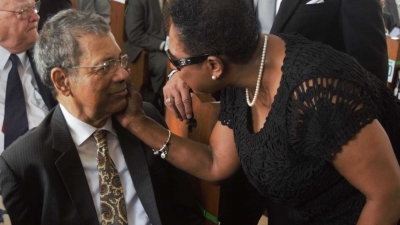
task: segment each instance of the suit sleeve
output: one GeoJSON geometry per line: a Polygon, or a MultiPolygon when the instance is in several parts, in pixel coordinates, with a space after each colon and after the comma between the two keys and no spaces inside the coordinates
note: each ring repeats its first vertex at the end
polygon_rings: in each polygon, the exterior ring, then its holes
{"type": "Polygon", "coordinates": [[[127,9],[125,17],[125,26],[128,42],[133,45],[140,47],[148,51],[160,51],[160,46],[163,40],[157,38],[153,36],[146,33],[145,26],[146,22],[145,14],[147,10],[151,10],[146,7],[138,0],[129,0],[128,2],[127,9]]]}
{"type": "Polygon", "coordinates": [[[28,213],[29,215],[29,210],[23,196],[21,185],[18,181],[17,177],[4,159],[4,158],[0,156],[0,184],[1,190],[3,197],[4,204],[11,219],[13,225],[17,225],[30,224],[25,219],[29,218],[28,213]]]}
{"type": "Polygon", "coordinates": [[[340,15],[342,27],[343,36],[346,52],[356,58],[361,65],[370,72],[375,75],[381,80],[386,83],[387,82],[388,66],[388,61],[386,41],[383,19],[382,13],[382,9],[379,3],[379,0],[343,0],[342,2],[340,15]]]}

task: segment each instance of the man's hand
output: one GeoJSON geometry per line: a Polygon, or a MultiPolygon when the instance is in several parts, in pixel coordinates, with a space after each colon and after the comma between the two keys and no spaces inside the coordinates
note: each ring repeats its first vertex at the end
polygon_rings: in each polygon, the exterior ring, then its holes
{"type": "Polygon", "coordinates": [[[164,97],[164,102],[166,106],[178,119],[183,120],[187,120],[192,118],[192,106],[190,92],[189,94],[190,89],[184,81],[180,78],[179,74],[174,74],[166,84],[163,89],[164,97]]]}
{"type": "MultiPolygon", "coordinates": [[[[135,123],[135,122],[145,118],[146,117],[143,111],[143,100],[141,95],[136,89],[133,83],[129,78],[126,82],[128,92],[127,99],[127,104],[125,109],[120,112],[116,114],[116,117],[119,122],[123,127],[127,128],[130,123],[135,123]]],[[[127,72],[130,74],[130,70],[127,72]]]]}

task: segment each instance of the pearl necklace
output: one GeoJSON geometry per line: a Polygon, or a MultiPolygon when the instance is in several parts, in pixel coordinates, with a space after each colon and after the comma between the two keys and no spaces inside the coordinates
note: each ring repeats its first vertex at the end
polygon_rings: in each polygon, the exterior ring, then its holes
{"type": "Polygon", "coordinates": [[[264,42],[262,55],[260,68],[259,71],[258,77],[256,85],[256,87],[253,99],[250,103],[249,92],[247,88],[246,89],[246,98],[248,106],[251,107],[255,104],[259,90],[260,85],[263,73],[264,63],[265,59],[265,55],[266,51],[267,43],[268,36],[266,34],[265,37],[264,42]]]}

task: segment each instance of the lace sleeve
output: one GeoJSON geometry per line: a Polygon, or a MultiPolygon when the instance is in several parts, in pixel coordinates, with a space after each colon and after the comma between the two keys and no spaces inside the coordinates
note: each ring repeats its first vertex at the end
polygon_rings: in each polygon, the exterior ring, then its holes
{"type": "Polygon", "coordinates": [[[221,108],[220,113],[218,119],[222,123],[220,124],[225,125],[232,129],[234,129],[234,117],[242,117],[247,115],[238,115],[238,107],[240,107],[240,102],[244,102],[242,100],[238,100],[237,97],[240,93],[237,96],[237,92],[240,92],[241,90],[237,88],[229,87],[230,88],[223,89],[220,94],[220,100],[221,108]]]}
{"type": "Polygon", "coordinates": [[[370,95],[363,90],[360,86],[352,82],[344,80],[331,78],[316,78],[305,81],[294,89],[289,100],[287,122],[289,130],[290,142],[297,154],[301,154],[305,156],[310,156],[318,159],[329,160],[333,154],[340,150],[341,146],[354,137],[355,134],[362,128],[373,121],[377,116],[378,109],[371,99],[370,95]]]}

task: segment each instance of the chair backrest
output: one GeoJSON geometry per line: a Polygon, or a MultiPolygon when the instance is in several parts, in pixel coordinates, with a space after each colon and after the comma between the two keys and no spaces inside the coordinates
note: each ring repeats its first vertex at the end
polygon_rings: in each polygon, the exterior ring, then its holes
{"type": "MultiPolygon", "coordinates": [[[[198,94],[192,94],[193,119],[187,123],[179,121],[169,110],[166,110],[165,119],[169,128],[174,134],[194,140],[205,144],[209,144],[209,139],[215,124],[216,124],[220,109],[220,104],[213,99],[210,95],[198,94]]],[[[198,199],[200,199],[203,207],[206,211],[216,217],[218,217],[219,202],[220,196],[220,187],[194,177],[190,176],[190,178],[193,188],[196,192],[198,199]]],[[[205,225],[216,225],[209,220],[205,220],[205,225]]]]}
{"type": "Polygon", "coordinates": [[[75,10],[76,8],[76,0],[71,0],[72,6],[75,10]]]}
{"type": "Polygon", "coordinates": [[[400,39],[394,39],[389,36],[386,36],[387,47],[389,62],[389,79],[391,79],[391,82],[389,81],[387,86],[393,91],[396,85],[396,83],[399,78],[398,74],[400,69],[400,39]]]}

